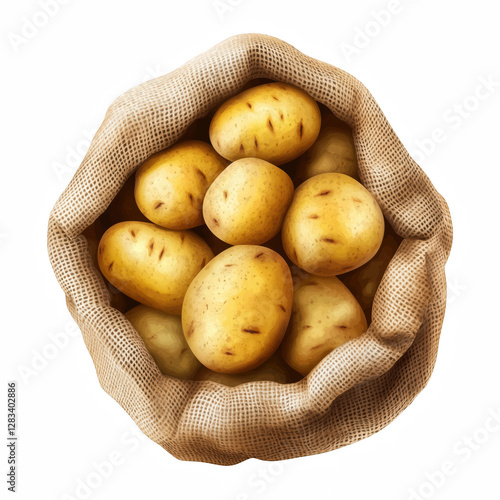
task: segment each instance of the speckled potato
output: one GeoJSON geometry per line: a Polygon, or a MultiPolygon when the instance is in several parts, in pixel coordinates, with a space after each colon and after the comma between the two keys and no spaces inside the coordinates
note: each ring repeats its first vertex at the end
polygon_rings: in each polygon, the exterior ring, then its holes
{"type": "Polygon", "coordinates": [[[211,122],[209,130],[210,140],[216,151],[224,157],[232,161],[242,158],[255,157],[268,161],[275,165],[280,165],[296,158],[311,146],[319,134],[321,123],[321,114],[316,101],[303,91],[289,84],[273,82],[248,89],[225,102],[216,112],[211,122]]]}
{"type": "Polygon", "coordinates": [[[181,320],[179,316],[170,314],[143,305],[139,305],[124,314],[140,335],[147,349],[163,374],[185,379],[193,379],[201,366],[200,362],[194,356],[186,342],[182,330],[181,320]]]}
{"type": "Polygon", "coordinates": [[[108,229],[100,240],[98,251],[98,262],[100,270],[108,281],[125,294],[143,304],[173,314],[180,314],[184,296],[189,285],[196,275],[214,255],[206,243],[197,235],[189,231],[174,231],[161,228],[150,223],[138,222],[121,222],[108,229]]]}
{"type": "Polygon", "coordinates": [[[371,322],[371,311],[374,298],[376,292],[388,265],[397,250],[402,239],[392,228],[389,224],[385,224],[385,234],[380,248],[377,253],[372,259],[362,266],[341,276],[341,280],[353,294],[363,309],[368,322],[371,322]]]}
{"type": "Polygon", "coordinates": [[[278,350],[275,354],[261,365],[254,369],[241,373],[236,373],[232,374],[215,372],[203,366],[197,373],[195,380],[206,380],[216,382],[228,386],[236,386],[245,383],[257,381],[271,381],[283,384],[296,382],[302,378],[300,374],[293,370],[282,358],[278,350]]]}
{"type": "Polygon", "coordinates": [[[316,175],[329,172],[336,172],[346,174],[358,180],[357,160],[356,151],[353,139],[352,132],[344,123],[339,121],[331,112],[322,122],[321,130],[316,141],[298,160],[298,164],[294,179],[295,184],[298,185],[310,178],[316,175]]]}
{"type": "Polygon", "coordinates": [[[224,170],[229,162],[217,154],[210,144],[195,140],[190,140],[179,143],[165,150],[155,154],[143,163],[136,173],[135,180],[135,199],[140,210],[148,219],[156,224],[166,228],[179,230],[192,228],[203,224],[202,207],[204,197],[207,190],[216,177],[224,170]]]}
{"type": "Polygon", "coordinates": [[[310,273],[321,276],[335,276],[357,268],[369,261],[379,249],[384,233],[384,219],[381,209],[372,194],[356,180],[344,174],[336,173],[325,173],[313,177],[304,182],[296,189],[293,200],[283,222],[282,235],[283,246],[288,256],[296,265],[310,273]]]}
{"type": "Polygon", "coordinates": [[[291,313],[292,297],[292,281],[290,271],[284,260],[275,252],[265,247],[250,245],[238,245],[225,250],[208,263],[193,280],[187,291],[182,310],[182,323],[184,334],[190,348],[203,365],[214,371],[224,373],[238,373],[253,369],[260,365],[274,353],[283,338],[291,313]]]}
{"type": "Polygon", "coordinates": [[[367,322],[361,307],[347,288],[335,277],[322,277],[307,275],[301,277],[294,289],[293,310],[289,325],[281,347],[281,351],[284,359],[293,369],[305,376],[328,354],[334,349],[346,342],[361,335],[367,328],[367,322]]]}
{"type": "MultiPolygon", "coordinates": [[[[98,221],[96,221],[81,233],[86,238],[87,244],[87,249],[91,257],[93,264],[96,269],[99,269],[97,253],[98,254],[99,237],[104,233],[104,231],[98,221]]],[[[117,289],[106,280],[105,279],[105,284],[108,290],[110,299],[110,305],[116,309],[123,313],[135,306],[138,303],[124,294],[117,289]]]]}
{"type": "Polygon", "coordinates": [[[256,158],[244,158],[236,161],[229,165],[219,176],[207,191],[203,205],[203,215],[208,228],[221,240],[232,245],[245,244],[261,244],[269,240],[279,232],[287,209],[293,197],[294,187],[291,178],[281,169],[266,161],[256,158]]]}

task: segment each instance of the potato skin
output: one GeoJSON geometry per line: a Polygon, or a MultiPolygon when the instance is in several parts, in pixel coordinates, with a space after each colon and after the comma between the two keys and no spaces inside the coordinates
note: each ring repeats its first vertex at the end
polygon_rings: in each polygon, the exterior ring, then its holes
{"type": "Polygon", "coordinates": [[[240,373],[221,373],[215,372],[203,366],[197,373],[195,379],[212,381],[220,384],[233,387],[242,384],[257,381],[271,381],[283,384],[296,382],[303,377],[290,367],[282,358],[278,350],[266,361],[255,369],[240,373]]]}
{"type": "MultiPolygon", "coordinates": [[[[86,238],[87,244],[87,249],[90,254],[93,264],[96,269],[99,269],[98,260],[98,249],[100,238],[104,232],[98,219],[95,222],[84,230],[81,234],[86,238]]],[[[110,305],[121,312],[124,313],[138,304],[137,302],[124,294],[105,279],[105,284],[110,296],[110,305]]]]}
{"type": "Polygon", "coordinates": [[[192,228],[203,224],[202,207],[204,197],[207,190],[216,177],[224,170],[228,162],[217,153],[210,144],[195,140],[190,140],[179,143],[165,150],[153,155],[140,166],[135,175],[135,199],[140,210],[148,219],[156,224],[166,228],[179,230],[192,228]]]}
{"type": "Polygon", "coordinates": [[[139,305],[124,314],[141,337],[154,360],[163,374],[179,378],[193,380],[201,365],[189,348],[183,334],[180,316],[169,314],[143,305],[139,305]]]}
{"type": "Polygon", "coordinates": [[[336,172],[345,174],[359,180],[357,162],[357,157],[351,129],[345,124],[339,120],[331,112],[323,119],[320,132],[316,141],[297,161],[298,165],[294,177],[294,184],[298,186],[306,180],[316,175],[329,172],[336,172]]]}
{"type": "Polygon", "coordinates": [[[208,228],[221,240],[232,245],[245,244],[252,244],[259,245],[269,240],[279,233],[283,219],[293,197],[294,187],[291,178],[281,169],[264,160],[253,158],[244,158],[231,163],[219,176],[210,187],[207,192],[203,205],[203,215],[208,228]]]}
{"type": "Polygon", "coordinates": [[[290,270],[281,256],[266,247],[250,245],[238,245],[225,250],[208,263],[193,280],[186,294],[182,310],[182,323],[184,334],[190,348],[203,365],[214,371],[222,373],[240,373],[257,367],[269,358],[278,347],[283,337],[291,314],[292,296],[292,282],[290,270]]]}
{"type": "Polygon", "coordinates": [[[138,222],[121,222],[108,229],[100,240],[98,251],[98,262],[100,270],[110,283],[125,294],[143,304],[173,314],[180,314],[185,293],[193,278],[214,255],[206,243],[197,235],[189,231],[176,231],[164,229],[150,223],[138,222]]]}
{"type": "Polygon", "coordinates": [[[342,275],[340,279],[348,288],[355,297],[361,306],[369,323],[370,323],[372,306],[375,295],[387,267],[392,258],[395,254],[402,240],[402,239],[392,228],[390,224],[386,223],[384,237],[381,245],[377,253],[372,259],[362,266],[352,271],[342,275]]]}
{"type": "Polygon", "coordinates": [[[294,290],[293,309],[289,325],[281,347],[281,352],[285,361],[296,371],[305,376],[328,354],[339,345],[359,336],[367,330],[367,323],[362,309],[354,297],[337,277],[320,277],[305,274],[299,281],[294,290]]]}
{"type": "Polygon", "coordinates": [[[298,266],[308,272],[320,276],[335,276],[357,268],[369,261],[379,249],[384,233],[384,219],[381,209],[372,194],[356,180],[344,174],[336,173],[325,173],[313,177],[304,182],[296,189],[293,200],[283,222],[282,235],[283,246],[289,258],[298,266]]]}
{"type": "Polygon", "coordinates": [[[291,161],[307,150],[317,138],[321,124],[321,114],[316,101],[303,91],[289,84],[273,82],[248,89],[228,100],[217,110],[211,122],[209,132],[211,143],[217,152],[231,161],[249,157],[261,158],[275,165],[279,165],[291,161]]]}

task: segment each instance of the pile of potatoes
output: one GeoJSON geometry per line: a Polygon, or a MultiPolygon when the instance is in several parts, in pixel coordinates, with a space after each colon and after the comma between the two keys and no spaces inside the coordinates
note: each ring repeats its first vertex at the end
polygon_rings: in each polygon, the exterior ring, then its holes
{"type": "Polygon", "coordinates": [[[196,121],[176,144],[151,156],[138,168],[102,216],[84,232],[95,263],[106,280],[113,306],[122,311],[138,332],[162,373],[184,379],[209,380],[231,386],[260,379],[291,384],[306,375],[332,350],[367,331],[375,291],[401,240],[385,221],[376,199],[359,181],[355,146],[350,128],[303,91],[286,83],[254,81],[203,119],[196,121]]]}

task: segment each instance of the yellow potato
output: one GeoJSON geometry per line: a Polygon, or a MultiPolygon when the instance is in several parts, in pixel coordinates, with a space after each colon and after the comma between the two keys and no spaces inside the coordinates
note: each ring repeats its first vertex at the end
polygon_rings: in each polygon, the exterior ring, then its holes
{"type": "Polygon", "coordinates": [[[294,371],[282,358],[278,350],[265,362],[255,369],[240,373],[221,373],[215,372],[203,366],[197,373],[195,380],[207,380],[230,386],[234,386],[255,381],[271,381],[283,384],[296,382],[302,378],[301,375],[294,371]]]}
{"type": "Polygon", "coordinates": [[[344,174],[336,173],[325,173],[310,178],[297,188],[292,202],[283,222],[282,235],[283,246],[288,256],[296,265],[310,273],[321,276],[335,276],[357,268],[369,261],[379,249],[384,233],[384,219],[381,209],[372,194],[356,180],[344,174]]]}
{"type": "Polygon", "coordinates": [[[201,366],[200,362],[194,356],[187,344],[182,331],[181,318],[177,315],[172,315],[143,305],[139,305],[124,314],[140,335],[147,349],[163,374],[185,379],[193,379],[201,366]]]}
{"type": "Polygon", "coordinates": [[[294,179],[295,184],[298,185],[310,178],[316,175],[329,172],[336,172],[346,174],[358,180],[357,160],[356,151],[351,131],[344,123],[339,121],[331,112],[327,117],[323,119],[320,133],[316,141],[298,160],[298,164],[294,179]]]}
{"type": "Polygon", "coordinates": [[[380,248],[375,256],[368,262],[362,266],[352,271],[341,276],[341,281],[346,285],[356,298],[363,309],[369,323],[371,320],[371,310],[375,294],[390,261],[396,252],[402,240],[400,236],[396,234],[390,225],[386,224],[385,234],[380,248]]]}
{"type": "MultiPolygon", "coordinates": [[[[110,297],[110,305],[116,309],[123,313],[135,306],[138,303],[124,294],[117,289],[106,280],[105,279],[105,284],[108,290],[110,297]]],[[[87,248],[95,268],[99,269],[97,253],[98,253],[99,238],[98,234],[101,230],[97,220],[96,222],[83,231],[82,234],[87,240],[87,248]]]]}
{"type": "Polygon", "coordinates": [[[265,247],[250,245],[238,245],[225,250],[208,263],[193,280],[186,294],[182,310],[182,324],[185,337],[192,351],[202,364],[211,370],[223,373],[237,373],[253,369],[263,363],[275,352],[283,337],[290,317],[292,301],[292,281],[290,271],[284,260],[275,252],[265,247]]]}
{"type": "Polygon", "coordinates": [[[281,351],[284,359],[293,369],[305,376],[328,354],[334,349],[346,342],[361,335],[367,328],[367,322],[361,307],[346,287],[335,277],[322,277],[307,275],[302,277],[294,289],[293,309],[289,325],[281,347],[281,351]]]}
{"type": "Polygon", "coordinates": [[[244,91],[225,102],[216,112],[211,122],[209,132],[210,140],[216,151],[224,157],[232,161],[242,158],[255,157],[268,161],[277,166],[290,161],[307,150],[314,142],[318,136],[321,124],[321,115],[317,103],[305,92],[289,84],[275,82],[254,87],[244,91]]]}
{"type": "Polygon", "coordinates": [[[143,304],[169,313],[180,314],[184,296],[189,285],[196,275],[214,255],[206,243],[197,235],[189,231],[179,231],[167,230],[149,223],[139,222],[121,222],[108,229],[101,239],[98,251],[98,261],[100,270],[109,282],[128,296],[143,304]]]}
{"type": "Polygon", "coordinates": [[[145,216],[154,223],[166,228],[179,230],[192,228],[203,224],[202,207],[204,197],[207,190],[214,180],[224,169],[228,163],[224,158],[217,154],[209,144],[201,141],[191,140],[176,144],[165,150],[155,154],[143,163],[136,173],[135,180],[135,197],[138,207],[145,216]]]}
{"type": "Polygon", "coordinates": [[[293,183],[289,176],[281,169],[263,160],[256,158],[244,158],[234,162],[225,169],[208,189],[203,205],[203,215],[208,228],[221,240],[232,245],[243,244],[260,244],[269,240],[279,232],[287,209],[292,199],[294,190],[293,183]]]}

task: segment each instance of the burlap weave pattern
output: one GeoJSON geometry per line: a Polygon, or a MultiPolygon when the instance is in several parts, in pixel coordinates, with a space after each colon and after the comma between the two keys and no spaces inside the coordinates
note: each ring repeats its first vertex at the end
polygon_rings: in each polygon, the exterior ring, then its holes
{"type": "Polygon", "coordinates": [[[402,145],[368,90],[358,80],[341,70],[308,57],[282,41],[265,35],[234,36],[169,74],[137,86],[113,102],[78,171],[52,210],[48,230],[48,250],[54,272],[66,295],[69,310],[80,327],[103,389],[122,405],[144,433],[179,459],[231,464],[253,457],[271,461],[324,452],[355,442],[382,429],[409,405],[429,380],[435,361],[446,302],[445,263],[451,247],[452,229],[448,206],[402,145]],[[82,233],[106,208],[130,174],[151,154],[172,145],[192,122],[241,89],[246,82],[258,76],[297,85],[352,126],[362,183],[376,196],[388,221],[404,239],[388,268],[375,298],[372,323],[365,334],[333,351],[304,380],[287,386],[271,382],[256,382],[232,388],[209,382],[190,382],[162,376],[135,330],[120,312],[109,306],[108,292],[99,273],[94,268],[82,233]]]}

